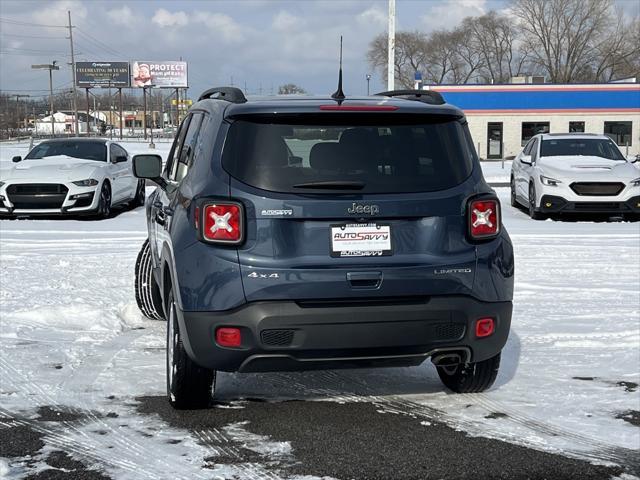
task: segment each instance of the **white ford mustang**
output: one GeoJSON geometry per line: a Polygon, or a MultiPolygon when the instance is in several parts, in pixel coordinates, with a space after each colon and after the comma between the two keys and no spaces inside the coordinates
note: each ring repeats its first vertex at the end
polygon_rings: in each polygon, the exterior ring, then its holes
{"type": "Polygon", "coordinates": [[[143,205],[145,198],[144,182],[134,177],[130,157],[126,150],[116,143],[102,139],[74,138],[45,140],[34,147],[24,158],[14,156],[11,168],[0,170],[0,215],[5,216],[29,215],[90,214],[105,218],[110,215],[111,208],[117,204],[127,203],[133,206],[143,205]]]}
{"type": "Polygon", "coordinates": [[[542,219],[550,214],[563,212],[607,213],[635,218],[640,217],[640,170],[636,158],[628,159],[622,154],[615,142],[605,135],[576,133],[572,134],[540,134],[531,138],[522,151],[513,160],[511,175],[511,203],[514,207],[520,204],[527,208],[530,216],[535,219],[542,219]]]}

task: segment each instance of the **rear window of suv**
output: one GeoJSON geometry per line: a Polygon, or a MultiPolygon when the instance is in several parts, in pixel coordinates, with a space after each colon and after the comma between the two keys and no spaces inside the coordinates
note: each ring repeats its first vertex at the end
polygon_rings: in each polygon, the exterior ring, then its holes
{"type": "Polygon", "coordinates": [[[371,115],[366,117],[346,116],[299,115],[280,118],[276,124],[273,116],[244,118],[233,122],[229,129],[223,153],[223,167],[234,177],[242,182],[257,188],[274,192],[297,193],[305,192],[328,193],[339,191],[357,191],[361,193],[396,193],[434,191],[450,188],[461,183],[472,173],[474,155],[468,133],[457,117],[437,116],[394,117],[393,121],[371,115]]]}

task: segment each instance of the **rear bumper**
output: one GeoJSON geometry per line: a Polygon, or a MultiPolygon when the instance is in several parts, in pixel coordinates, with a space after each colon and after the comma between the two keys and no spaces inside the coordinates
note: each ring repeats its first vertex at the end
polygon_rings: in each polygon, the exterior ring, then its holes
{"type": "Polygon", "coordinates": [[[442,296],[426,299],[412,299],[401,302],[380,302],[361,304],[347,301],[330,303],[256,302],[228,312],[177,312],[185,347],[190,357],[201,366],[215,370],[248,372],[263,371],[286,371],[331,368],[418,365],[433,354],[458,351],[466,361],[479,361],[492,357],[502,350],[509,333],[512,310],[512,302],[482,302],[466,296],[442,296]],[[242,346],[238,348],[226,348],[218,346],[215,341],[215,330],[220,327],[238,327],[242,334],[242,346]],[[475,338],[475,320],[487,317],[495,318],[496,329],[490,337],[475,338]]]}
{"type": "Polygon", "coordinates": [[[539,211],[543,213],[622,213],[640,213],[640,196],[633,197],[624,201],[616,200],[600,199],[597,201],[569,201],[562,197],[549,195],[543,195],[541,199],[539,211]]]}

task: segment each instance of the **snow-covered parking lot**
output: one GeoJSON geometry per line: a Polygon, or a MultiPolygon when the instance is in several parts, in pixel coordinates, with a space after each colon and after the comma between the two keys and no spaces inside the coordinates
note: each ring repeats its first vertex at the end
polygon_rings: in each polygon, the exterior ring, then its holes
{"type": "MultiPolygon", "coordinates": [[[[640,471],[640,223],[532,221],[524,213],[509,206],[508,188],[497,188],[503,205],[504,223],[513,240],[517,259],[513,325],[496,385],[485,394],[453,395],[443,389],[432,364],[402,369],[352,370],[263,374],[219,374],[216,405],[207,412],[171,412],[164,399],[164,323],[144,319],[136,307],[133,290],[133,267],[138,250],[147,235],[143,209],[124,211],[105,221],[55,220],[0,220],[0,477],[156,479],[241,478],[263,479],[327,477],[343,478],[636,478],[640,471]]],[[[491,178],[502,178],[498,163],[492,166],[491,178]]],[[[3,146],[2,159],[15,154],[3,146]]]]}

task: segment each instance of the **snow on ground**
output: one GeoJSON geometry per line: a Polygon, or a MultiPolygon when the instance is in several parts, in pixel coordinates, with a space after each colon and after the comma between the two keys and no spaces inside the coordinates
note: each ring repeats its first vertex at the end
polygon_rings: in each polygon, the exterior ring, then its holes
{"type": "MultiPolygon", "coordinates": [[[[498,188],[504,211],[504,223],[513,240],[516,257],[516,282],[512,328],[495,388],[480,395],[452,395],[444,390],[431,363],[412,368],[303,373],[219,375],[218,393],[221,399],[254,398],[273,399],[293,398],[376,402],[381,412],[407,412],[445,422],[471,434],[497,438],[531,447],[603,461],[620,459],[619,451],[640,450],[640,429],[621,417],[640,406],[640,223],[532,221],[524,213],[508,206],[508,188],[498,188]]],[[[120,478],[201,478],[260,475],[261,465],[219,465],[205,474],[201,467],[207,457],[225,454],[204,447],[201,436],[167,426],[160,418],[144,416],[136,412],[136,396],[164,394],[164,323],[145,320],[136,308],[133,291],[133,269],[138,250],[147,235],[142,208],[102,221],[56,220],[0,221],[0,428],[6,427],[1,418],[16,418],[30,426],[44,406],[55,407],[67,415],[82,415],[82,423],[63,422],[55,428],[40,427],[47,449],[61,449],[120,478]]],[[[231,424],[220,434],[243,442],[257,451],[296,457],[290,445],[254,435],[241,424],[231,424]]],[[[0,472],[19,475],[31,471],[23,462],[0,459],[0,472]]],[[[10,158],[19,147],[1,147],[0,158],[10,158]]],[[[490,178],[501,176],[500,162],[490,163],[490,178]]],[[[124,145],[132,151],[145,151],[145,144],[124,145]]],[[[157,149],[166,155],[168,143],[157,149]]]]}

